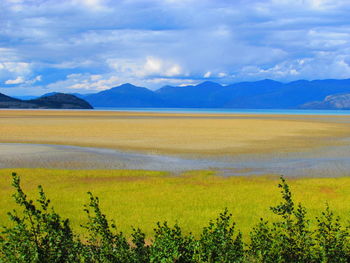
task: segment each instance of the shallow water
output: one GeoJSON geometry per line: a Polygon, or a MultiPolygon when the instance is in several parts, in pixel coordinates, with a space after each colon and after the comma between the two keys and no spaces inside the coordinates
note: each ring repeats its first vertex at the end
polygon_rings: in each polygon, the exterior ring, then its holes
{"type": "Polygon", "coordinates": [[[334,116],[335,115],[346,116],[350,116],[350,110],[314,110],[292,109],[243,109],[221,108],[125,108],[103,107],[97,107],[91,111],[106,111],[129,112],[168,113],[189,113],[212,114],[247,114],[278,115],[317,115],[321,116],[328,115],[334,116]]]}
{"type": "Polygon", "coordinates": [[[289,176],[332,177],[350,175],[350,142],[345,140],[341,146],[323,147],[306,152],[258,154],[243,154],[235,156],[221,156],[205,157],[200,155],[196,156],[177,156],[137,153],[106,149],[86,147],[55,145],[4,143],[0,143],[0,168],[45,168],[68,169],[131,169],[154,170],[168,171],[177,173],[188,170],[208,169],[217,171],[225,176],[244,175],[273,174],[283,174],[289,176]]]}

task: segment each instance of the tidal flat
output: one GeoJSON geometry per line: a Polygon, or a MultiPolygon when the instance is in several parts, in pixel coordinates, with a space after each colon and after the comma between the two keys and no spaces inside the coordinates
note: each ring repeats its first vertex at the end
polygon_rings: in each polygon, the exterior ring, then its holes
{"type": "Polygon", "coordinates": [[[243,175],[282,174],[290,176],[311,176],[322,177],[347,176],[350,169],[350,116],[254,114],[212,114],[97,111],[71,111],[39,110],[30,111],[14,110],[0,110],[0,168],[106,169],[134,169],[166,171],[180,173],[189,170],[213,170],[225,175],[243,175]]]}
{"type": "Polygon", "coordinates": [[[307,150],[314,147],[329,146],[343,143],[339,139],[346,138],[350,133],[350,116],[315,116],[289,115],[221,114],[154,113],[147,112],[85,111],[63,111],[37,110],[33,111],[11,110],[0,110],[0,143],[26,143],[96,147],[147,153],[166,154],[219,155],[232,155],[248,153],[289,152],[307,150]]]}

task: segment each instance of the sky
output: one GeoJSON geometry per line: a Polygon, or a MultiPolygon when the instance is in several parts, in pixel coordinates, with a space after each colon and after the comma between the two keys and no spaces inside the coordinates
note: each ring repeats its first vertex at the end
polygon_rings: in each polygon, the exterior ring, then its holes
{"type": "Polygon", "coordinates": [[[349,0],[185,0],[0,0],[0,92],[10,95],[40,95],[48,92],[93,93],[116,86],[126,82],[155,90],[165,85],[181,85],[196,84],[207,80],[227,84],[243,81],[253,81],[267,78],[285,82],[301,79],[337,79],[350,78],[350,7],[349,0]]]}

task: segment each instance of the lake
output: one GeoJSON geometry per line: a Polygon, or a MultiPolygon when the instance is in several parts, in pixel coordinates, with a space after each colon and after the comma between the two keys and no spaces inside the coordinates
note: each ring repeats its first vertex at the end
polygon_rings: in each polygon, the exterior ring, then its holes
{"type": "Polygon", "coordinates": [[[94,110],[101,111],[107,111],[130,112],[143,112],[166,113],[191,113],[214,114],[256,114],[279,115],[350,115],[350,110],[319,110],[285,109],[236,109],[214,108],[209,109],[207,108],[122,108],[100,107],[95,107],[94,110]]]}

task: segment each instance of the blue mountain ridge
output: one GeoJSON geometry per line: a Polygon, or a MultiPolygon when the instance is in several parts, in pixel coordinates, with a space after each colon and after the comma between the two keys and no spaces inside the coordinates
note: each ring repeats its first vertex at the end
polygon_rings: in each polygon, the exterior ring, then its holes
{"type": "MultiPolygon", "coordinates": [[[[241,82],[228,85],[222,85],[216,82],[206,81],[197,85],[177,86],[165,86],[157,90],[153,91],[144,87],[139,87],[128,83],[95,93],[85,94],[73,93],[69,94],[84,100],[85,100],[94,107],[116,107],[127,108],[131,107],[150,108],[224,108],[247,109],[296,109],[300,108],[305,109],[349,109],[350,101],[350,84],[350,79],[335,79],[315,80],[311,81],[305,80],[299,80],[287,83],[280,82],[268,79],[248,82],[241,82]]],[[[52,92],[41,97],[49,97],[58,93],[52,92]]],[[[2,99],[7,100],[11,98],[3,95],[2,99]]]]}
{"type": "Polygon", "coordinates": [[[308,81],[306,80],[300,80],[287,83],[266,79],[265,80],[250,82],[242,82],[224,86],[214,82],[207,81],[197,85],[177,86],[165,86],[155,91],[142,87],[138,87],[128,83],[106,90],[93,94],[84,95],[79,93],[75,95],[86,100],[94,107],[125,107],[178,108],[238,108],[245,109],[249,108],[260,109],[287,109],[308,108],[312,109],[313,103],[322,101],[329,95],[343,94],[350,93],[350,79],[337,80],[333,79],[308,81]]]}

